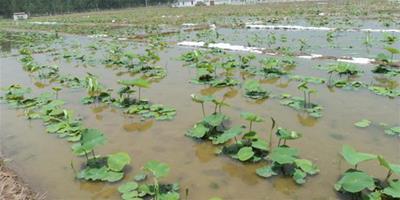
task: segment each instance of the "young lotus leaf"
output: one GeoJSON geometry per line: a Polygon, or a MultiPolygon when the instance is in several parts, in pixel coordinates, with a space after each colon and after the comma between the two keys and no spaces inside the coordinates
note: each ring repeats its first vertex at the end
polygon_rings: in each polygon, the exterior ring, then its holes
{"type": "Polygon", "coordinates": [[[354,149],[348,145],[343,145],[342,150],[342,155],[345,159],[350,165],[355,166],[359,163],[364,161],[376,159],[377,157],[376,155],[364,153],[358,152],[354,149]]]}
{"type": "Polygon", "coordinates": [[[144,166],[144,170],[145,169],[151,172],[156,178],[160,178],[164,177],[168,175],[170,170],[169,166],[167,164],[156,161],[150,161],[144,166]]]}
{"type": "Polygon", "coordinates": [[[239,136],[244,131],[243,127],[239,126],[235,126],[227,130],[222,134],[218,136],[218,137],[213,140],[213,144],[222,144],[237,136],[239,136]]]}
{"type": "Polygon", "coordinates": [[[293,178],[297,184],[303,184],[307,181],[305,181],[305,176],[306,178],[307,174],[301,170],[297,169],[296,168],[293,174],[293,178]]]}
{"type": "Polygon", "coordinates": [[[277,173],[273,171],[272,166],[264,166],[266,167],[259,168],[256,170],[256,174],[262,177],[266,178],[270,177],[274,175],[277,175],[277,173]]]}
{"type": "Polygon", "coordinates": [[[202,138],[206,135],[209,130],[209,129],[202,124],[203,123],[197,123],[199,124],[195,124],[194,127],[189,130],[188,129],[187,135],[191,137],[198,138],[202,138]]]}
{"type": "Polygon", "coordinates": [[[88,167],[84,169],[77,174],[77,178],[80,179],[90,180],[95,181],[103,181],[114,182],[118,181],[122,179],[124,174],[121,172],[117,172],[109,171],[106,166],[104,166],[100,168],[94,168],[88,167]]]}
{"type": "Polygon", "coordinates": [[[118,172],[123,170],[123,168],[131,162],[131,158],[130,157],[127,153],[123,152],[119,152],[119,153],[112,154],[108,156],[107,161],[108,168],[113,171],[118,172]]]}
{"type": "Polygon", "coordinates": [[[400,175],[400,165],[398,165],[390,163],[381,156],[379,156],[377,157],[380,164],[382,166],[389,170],[393,173],[400,175]]]}
{"type": "Polygon", "coordinates": [[[377,191],[373,192],[367,195],[367,199],[370,200],[382,200],[382,196],[381,198],[382,195],[380,191],[377,191]]]}
{"type": "Polygon", "coordinates": [[[127,80],[123,80],[117,81],[121,84],[127,86],[134,86],[144,88],[148,88],[150,86],[150,82],[144,79],[142,79],[138,78],[140,79],[127,80]]]}
{"type": "Polygon", "coordinates": [[[212,96],[206,96],[191,94],[191,97],[194,102],[199,103],[209,102],[213,100],[215,98],[212,96]]]}
{"type": "Polygon", "coordinates": [[[147,176],[144,172],[140,172],[140,173],[134,176],[134,180],[137,181],[142,181],[146,179],[147,177],[147,176]]]}
{"type": "Polygon", "coordinates": [[[389,186],[385,188],[382,192],[383,193],[391,197],[396,198],[400,198],[400,180],[391,180],[393,181],[389,181],[389,186]]]}
{"type": "Polygon", "coordinates": [[[253,148],[265,151],[268,151],[268,145],[266,141],[262,139],[258,139],[260,138],[256,139],[255,141],[252,141],[252,146],[253,148]]]}
{"type": "Polygon", "coordinates": [[[249,121],[258,122],[263,122],[264,120],[263,118],[253,113],[249,112],[243,112],[239,114],[241,115],[240,116],[244,119],[249,121]]]}
{"type": "Polygon", "coordinates": [[[308,174],[313,175],[319,172],[319,168],[310,161],[305,159],[297,159],[294,161],[296,166],[298,167],[303,171],[308,174]]]}
{"type": "Polygon", "coordinates": [[[367,189],[371,190],[375,189],[374,179],[364,172],[356,171],[352,171],[354,172],[346,172],[342,178],[335,184],[335,189],[338,191],[343,190],[351,193],[355,193],[363,191],[365,189],[367,189]]]}
{"type": "Polygon", "coordinates": [[[240,161],[246,161],[253,157],[254,155],[254,153],[251,147],[243,147],[238,151],[237,155],[240,161]]]}
{"type": "Polygon", "coordinates": [[[100,131],[96,129],[85,129],[82,133],[81,139],[80,143],[75,143],[77,144],[72,145],[73,152],[78,155],[82,155],[86,153],[91,152],[96,146],[100,145],[105,144],[106,140],[103,133],[100,131]]]}
{"type": "Polygon", "coordinates": [[[283,164],[290,164],[294,162],[297,159],[298,153],[297,149],[288,147],[278,147],[274,149],[273,149],[269,157],[272,161],[282,165],[283,164]]]}
{"type": "Polygon", "coordinates": [[[301,134],[294,131],[289,130],[284,128],[278,127],[278,129],[276,133],[276,134],[280,139],[287,140],[292,140],[300,138],[302,136],[301,134]]]}
{"type": "Polygon", "coordinates": [[[119,187],[118,186],[118,191],[122,193],[126,193],[137,189],[139,185],[135,182],[128,182],[124,184],[119,187]]]}
{"type": "Polygon", "coordinates": [[[362,120],[355,123],[353,124],[356,126],[360,128],[364,128],[370,126],[371,123],[372,122],[367,119],[362,119],[362,120]]]}
{"type": "Polygon", "coordinates": [[[228,117],[220,113],[217,113],[210,115],[204,118],[203,121],[204,122],[207,124],[208,124],[213,127],[216,127],[222,124],[225,120],[229,119],[228,117]]]}
{"type": "Polygon", "coordinates": [[[394,127],[386,129],[385,130],[384,132],[388,135],[395,136],[397,135],[400,136],[400,126],[395,126],[397,127],[394,127]]]}

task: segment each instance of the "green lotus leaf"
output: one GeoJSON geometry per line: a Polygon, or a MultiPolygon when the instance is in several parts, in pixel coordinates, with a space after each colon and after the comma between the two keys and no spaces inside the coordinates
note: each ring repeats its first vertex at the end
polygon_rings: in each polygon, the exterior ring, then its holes
{"type": "Polygon", "coordinates": [[[262,139],[258,139],[254,141],[252,141],[252,146],[253,148],[265,151],[268,151],[268,145],[266,141],[262,139]]]}
{"type": "Polygon", "coordinates": [[[284,128],[278,127],[276,134],[279,138],[286,140],[292,140],[300,138],[302,136],[301,134],[294,131],[289,130],[284,128]]]}
{"type": "Polygon", "coordinates": [[[400,136],[400,126],[395,126],[397,127],[394,127],[386,129],[385,130],[384,132],[388,135],[394,136],[396,135],[400,136]]]}
{"type": "Polygon", "coordinates": [[[354,149],[348,145],[343,145],[342,150],[342,155],[345,159],[350,165],[354,166],[361,162],[375,159],[378,157],[376,155],[364,153],[358,152],[354,149]]]}
{"type": "Polygon", "coordinates": [[[205,117],[203,120],[204,123],[208,124],[213,127],[216,127],[222,124],[225,120],[229,119],[228,117],[223,114],[219,113],[215,113],[217,114],[213,114],[205,117]]]}
{"type": "Polygon", "coordinates": [[[253,113],[249,112],[243,112],[241,113],[240,114],[241,118],[245,119],[246,120],[256,122],[261,122],[265,120],[261,117],[253,113]]]}
{"type": "Polygon", "coordinates": [[[239,126],[235,126],[227,130],[222,134],[217,137],[217,138],[213,140],[213,144],[222,144],[239,135],[244,131],[243,127],[239,126]]]}
{"type": "Polygon", "coordinates": [[[119,83],[126,86],[134,86],[144,88],[148,88],[150,86],[150,82],[144,79],[142,79],[138,78],[140,79],[126,80],[119,80],[118,83],[119,83]]]}
{"type": "Polygon", "coordinates": [[[237,155],[240,161],[246,161],[253,157],[254,155],[254,153],[251,147],[243,147],[238,151],[237,155]]]}
{"type": "Polygon", "coordinates": [[[203,123],[197,123],[199,124],[195,124],[194,127],[189,130],[188,129],[187,135],[191,137],[198,138],[199,138],[199,139],[204,137],[209,130],[209,129],[202,124],[203,123]]]}
{"type": "Polygon", "coordinates": [[[319,172],[319,171],[318,167],[311,162],[311,161],[304,159],[297,159],[293,162],[295,162],[296,166],[300,168],[303,171],[311,175],[313,175],[319,172]]]}
{"type": "Polygon", "coordinates": [[[353,124],[356,126],[360,128],[364,128],[370,126],[371,123],[372,122],[367,119],[362,119],[362,120],[355,123],[353,124]]]}
{"type": "Polygon", "coordinates": [[[374,179],[364,172],[356,171],[352,172],[346,172],[343,176],[335,185],[335,189],[339,192],[342,188],[345,191],[352,193],[357,193],[362,191],[366,189],[371,190],[375,189],[374,179]]]}
{"type": "Polygon", "coordinates": [[[107,160],[107,165],[110,170],[117,172],[119,172],[123,170],[123,168],[131,162],[131,158],[130,157],[127,153],[123,152],[119,152],[117,153],[108,155],[107,160]]]}
{"type": "Polygon", "coordinates": [[[78,155],[82,155],[86,152],[87,153],[93,150],[96,146],[100,145],[105,144],[106,140],[103,133],[100,131],[96,129],[85,129],[82,133],[80,142],[73,145],[72,146],[73,152],[78,155]]]}
{"type": "Polygon", "coordinates": [[[124,184],[119,187],[118,186],[118,191],[121,193],[126,193],[137,189],[138,188],[138,184],[135,182],[128,182],[124,184]]]}
{"type": "Polygon", "coordinates": [[[307,175],[306,173],[301,170],[297,169],[296,168],[293,174],[293,178],[297,184],[304,184],[305,182],[305,178],[307,175]]]}
{"type": "Polygon", "coordinates": [[[382,192],[383,193],[394,198],[400,198],[400,181],[398,180],[391,180],[393,181],[389,181],[389,186],[385,188],[382,192]]]}
{"type": "Polygon", "coordinates": [[[268,178],[269,177],[274,176],[272,175],[277,175],[277,173],[273,171],[272,166],[264,166],[266,167],[259,168],[256,170],[256,174],[262,177],[268,178]]]}
{"type": "Polygon", "coordinates": [[[380,164],[382,166],[389,170],[393,173],[396,173],[394,174],[400,175],[400,165],[398,165],[390,163],[383,158],[382,156],[379,156],[377,157],[380,164]]]}
{"type": "Polygon", "coordinates": [[[147,162],[143,169],[145,169],[149,171],[157,178],[159,178],[164,177],[168,175],[170,170],[169,166],[167,164],[156,161],[152,160],[154,161],[151,161],[147,162]]]}
{"type": "Polygon", "coordinates": [[[277,163],[280,164],[290,164],[294,162],[297,158],[298,154],[298,150],[294,148],[286,147],[279,147],[274,149],[273,149],[269,157],[272,161],[277,163]]]}

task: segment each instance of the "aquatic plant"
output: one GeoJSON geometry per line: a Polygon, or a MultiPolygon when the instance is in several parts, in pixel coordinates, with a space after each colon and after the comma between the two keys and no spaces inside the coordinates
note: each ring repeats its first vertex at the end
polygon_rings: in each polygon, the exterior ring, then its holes
{"type": "Polygon", "coordinates": [[[168,184],[160,183],[160,179],[164,178],[164,177],[168,176],[170,169],[167,164],[156,161],[148,161],[143,168],[143,171],[148,172],[153,178],[153,184],[143,183],[137,183],[143,181],[147,178],[147,174],[139,175],[142,177],[139,179],[135,179],[135,181],[131,181],[124,184],[118,187],[118,190],[121,194],[121,198],[125,200],[132,199],[144,199],[151,198],[157,200],[179,200],[180,198],[179,190],[180,190],[179,184],[176,183],[172,184],[168,184]]]}
{"type": "Polygon", "coordinates": [[[150,84],[149,81],[148,81],[144,79],[138,78],[139,79],[125,80],[119,80],[118,83],[128,88],[127,91],[129,91],[129,93],[131,93],[129,89],[132,87],[137,87],[138,89],[138,99],[137,97],[138,102],[141,102],[141,88],[149,88],[150,84]]]}
{"type": "Polygon", "coordinates": [[[263,118],[253,113],[249,112],[242,112],[241,114],[240,112],[240,117],[248,121],[249,121],[249,132],[253,131],[252,130],[252,126],[253,122],[263,122],[264,120],[263,118]]]}
{"type": "Polygon", "coordinates": [[[261,177],[267,178],[281,174],[287,176],[291,176],[297,184],[305,184],[307,175],[316,175],[319,171],[318,167],[309,160],[299,158],[298,151],[297,149],[283,145],[275,148],[271,150],[271,153],[266,157],[267,161],[272,163],[264,167],[258,168],[255,173],[261,177]]]}
{"type": "Polygon", "coordinates": [[[257,80],[247,80],[244,84],[245,96],[252,99],[264,99],[268,97],[270,93],[266,90],[262,89],[261,86],[257,80]]]}
{"type": "Polygon", "coordinates": [[[311,116],[315,118],[318,118],[322,116],[322,110],[323,108],[319,105],[312,103],[308,104],[308,106],[306,109],[305,106],[307,104],[304,100],[304,98],[290,95],[291,94],[282,94],[280,98],[281,99],[280,104],[288,106],[296,110],[304,111],[308,113],[311,116]]]}
{"type": "Polygon", "coordinates": [[[390,180],[393,173],[400,175],[400,165],[390,163],[381,156],[366,153],[358,152],[354,149],[348,145],[343,145],[342,152],[341,154],[348,163],[354,167],[347,170],[342,176],[336,183],[334,187],[336,191],[349,194],[355,199],[395,199],[400,197],[399,182],[397,179],[390,180]],[[380,180],[369,175],[365,172],[356,168],[361,162],[377,160],[380,166],[387,170],[387,174],[384,180],[380,180]]]}

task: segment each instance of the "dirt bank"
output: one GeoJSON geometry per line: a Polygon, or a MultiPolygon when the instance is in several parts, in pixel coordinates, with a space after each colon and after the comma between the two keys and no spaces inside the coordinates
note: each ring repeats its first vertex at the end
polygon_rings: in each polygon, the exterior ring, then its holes
{"type": "Polygon", "coordinates": [[[6,166],[2,158],[0,158],[0,200],[40,200],[45,199],[44,195],[40,195],[36,193],[26,185],[20,177],[12,170],[6,167],[6,166]]]}

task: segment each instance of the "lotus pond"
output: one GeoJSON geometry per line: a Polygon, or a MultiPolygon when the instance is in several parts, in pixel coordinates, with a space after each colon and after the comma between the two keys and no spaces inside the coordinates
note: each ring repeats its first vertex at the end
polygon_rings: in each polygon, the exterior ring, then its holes
{"type": "MultiPolygon", "coordinates": [[[[209,26],[200,30],[182,31],[170,35],[150,34],[143,40],[97,35],[93,37],[40,32],[0,31],[1,57],[1,124],[0,147],[9,164],[36,190],[46,194],[48,199],[189,199],[193,200],[222,199],[400,199],[400,64],[400,37],[399,24],[387,27],[375,19],[358,21],[357,30],[349,30],[352,24],[347,24],[346,28],[323,30],[248,28],[233,28],[209,26]],[[360,27],[372,29],[364,32],[360,27]]],[[[315,27],[304,21],[295,21],[291,25],[315,27]]],[[[275,25],[268,22],[256,22],[257,25],[275,25]]]]}

